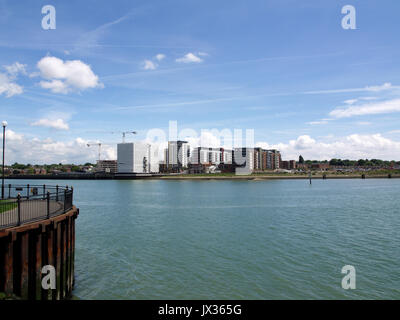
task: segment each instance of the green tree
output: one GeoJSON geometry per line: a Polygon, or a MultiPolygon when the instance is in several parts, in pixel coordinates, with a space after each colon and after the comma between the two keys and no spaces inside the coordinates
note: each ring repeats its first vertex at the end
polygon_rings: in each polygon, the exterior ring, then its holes
{"type": "Polygon", "coordinates": [[[300,155],[299,158],[299,164],[304,164],[304,159],[302,155],[300,155]]]}

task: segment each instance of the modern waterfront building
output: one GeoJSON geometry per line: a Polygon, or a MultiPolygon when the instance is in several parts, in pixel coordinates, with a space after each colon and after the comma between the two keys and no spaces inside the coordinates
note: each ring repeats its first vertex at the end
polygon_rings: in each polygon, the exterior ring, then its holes
{"type": "Polygon", "coordinates": [[[280,152],[277,150],[268,150],[270,153],[270,163],[271,169],[279,169],[280,167],[281,161],[282,161],[280,152]]]}
{"type": "Polygon", "coordinates": [[[265,170],[266,168],[266,152],[268,151],[261,149],[263,148],[254,148],[254,170],[265,170]]]}
{"type": "Polygon", "coordinates": [[[174,172],[179,172],[188,167],[189,163],[190,153],[190,147],[187,141],[168,141],[168,148],[164,152],[164,160],[167,170],[174,172]]]}
{"type": "Polygon", "coordinates": [[[220,163],[223,164],[227,165],[231,165],[233,161],[233,151],[229,149],[220,148],[220,163]]]}
{"type": "Polygon", "coordinates": [[[237,175],[238,174],[248,174],[253,172],[254,168],[254,150],[255,149],[251,148],[241,147],[243,148],[235,148],[233,152],[233,161],[236,167],[235,171],[237,175]]]}
{"type": "Polygon", "coordinates": [[[117,160],[97,160],[96,172],[115,173],[119,172],[118,171],[118,165],[117,160]]]}
{"type": "Polygon", "coordinates": [[[213,148],[201,147],[197,147],[192,150],[191,154],[190,163],[194,165],[201,164],[219,165],[220,164],[232,164],[232,150],[228,150],[223,148],[213,148]]]}
{"type": "Polygon", "coordinates": [[[117,148],[118,164],[118,173],[159,173],[158,149],[148,143],[138,142],[133,143],[122,143],[118,144],[117,148]]]}
{"type": "Polygon", "coordinates": [[[288,161],[282,161],[281,163],[281,167],[282,169],[291,170],[296,169],[297,165],[296,167],[296,161],[294,160],[290,160],[288,161]]]}
{"type": "Polygon", "coordinates": [[[281,166],[281,155],[279,151],[277,150],[267,150],[260,148],[254,148],[254,170],[259,171],[270,170],[279,169],[281,166]]]}

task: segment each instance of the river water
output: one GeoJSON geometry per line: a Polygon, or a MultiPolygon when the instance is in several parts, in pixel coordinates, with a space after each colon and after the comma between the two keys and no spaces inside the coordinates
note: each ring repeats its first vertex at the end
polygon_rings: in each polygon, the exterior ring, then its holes
{"type": "Polygon", "coordinates": [[[81,211],[76,223],[76,283],[74,295],[82,299],[400,299],[400,179],[349,180],[314,180],[312,185],[306,180],[240,181],[173,181],[151,180],[118,181],[106,180],[97,181],[15,180],[6,183],[74,185],[74,203],[81,211]],[[341,271],[346,264],[356,268],[356,289],[344,290],[341,285],[344,275],[341,271]]]}

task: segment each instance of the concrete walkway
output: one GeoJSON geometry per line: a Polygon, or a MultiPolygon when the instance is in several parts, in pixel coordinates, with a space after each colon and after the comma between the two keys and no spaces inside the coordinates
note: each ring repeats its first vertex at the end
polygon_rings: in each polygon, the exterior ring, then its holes
{"type": "MultiPolygon", "coordinates": [[[[37,220],[45,219],[47,216],[47,200],[27,200],[21,201],[21,206],[20,210],[21,214],[21,223],[37,220]]],[[[1,213],[0,214],[0,228],[7,226],[12,226],[17,225],[18,221],[18,208],[16,207],[11,210],[1,213]]],[[[62,202],[58,202],[52,199],[49,204],[50,206],[50,215],[56,215],[62,213],[64,204],[62,202]]]]}

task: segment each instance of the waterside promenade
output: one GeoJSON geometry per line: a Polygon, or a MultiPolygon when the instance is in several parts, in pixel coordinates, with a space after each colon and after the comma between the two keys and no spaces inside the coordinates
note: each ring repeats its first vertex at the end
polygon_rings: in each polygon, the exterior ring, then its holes
{"type": "Polygon", "coordinates": [[[67,298],[71,295],[74,283],[75,231],[75,220],[80,212],[73,204],[73,189],[68,187],[28,185],[7,185],[5,189],[5,199],[0,201],[0,292],[7,297],[15,297],[23,299],[50,300],[58,300],[67,298]],[[50,269],[54,270],[54,288],[42,287],[42,278],[48,273],[50,269]]]}

